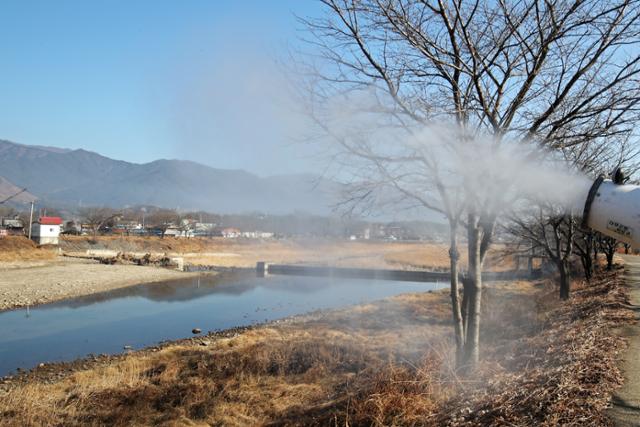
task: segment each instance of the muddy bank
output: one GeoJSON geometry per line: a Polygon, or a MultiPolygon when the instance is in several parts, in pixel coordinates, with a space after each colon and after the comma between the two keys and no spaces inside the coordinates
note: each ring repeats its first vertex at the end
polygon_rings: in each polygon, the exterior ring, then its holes
{"type": "Polygon", "coordinates": [[[59,257],[51,261],[43,262],[11,263],[0,263],[0,310],[4,310],[21,307],[42,304],[68,298],[87,295],[139,284],[196,276],[201,273],[185,273],[174,270],[161,268],[131,265],[104,265],[93,260],[59,257]]]}

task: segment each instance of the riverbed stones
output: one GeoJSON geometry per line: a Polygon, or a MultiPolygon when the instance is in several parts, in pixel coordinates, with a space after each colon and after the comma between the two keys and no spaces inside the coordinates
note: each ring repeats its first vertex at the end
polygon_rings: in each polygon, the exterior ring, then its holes
{"type": "Polygon", "coordinates": [[[203,331],[199,328],[193,328],[192,331],[193,334],[199,334],[203,331]]]}

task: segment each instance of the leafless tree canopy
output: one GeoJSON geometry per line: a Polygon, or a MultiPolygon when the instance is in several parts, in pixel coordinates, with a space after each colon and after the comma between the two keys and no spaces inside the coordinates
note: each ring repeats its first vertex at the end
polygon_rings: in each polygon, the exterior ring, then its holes
{"type": "Polygon", "coordinates": [[[119,211],[106,207],[88,207],[80,210],[80,217],[90,228],[94,236],[96,236],[100,229],[105,225],[114,220],[121,215],[119,211]]]}
{"type": "Polygon", "coordinates": [[[323,18],[304,20],[314,54],[303,61],[309,112],[325,136],[337,143],[339,165],[351,171],[352,181],[346,201],[351,205],[379,202],[381,188],[386,200],[396,205],[399,199],[446,215],[451,228],[452,288],[453,312],[459,346],[464,346],[464,358],[472,363],[477,359],[482,264],[492,236],[505,195],[490,184],[496,180],[495,172],[474,162],[474,157],[508,142],[535,141],[539,146],[558,151],[578,167],[596,171],[601,163],[613,164],[631,156],[619,154],[628,149],[639,114],[640,86],[640,2],[636,0],[592,1],[564,1],[362,0],[322,0],[327,12],[323,18]],[[457,225],[466,227],[470,262],[462,306],[457,299],[457,225]],[[430,145],[414,144],[422,131],[442,127],[454,130],[430,145]],[[451,165],[470,165],[462,176],[451,165]],[[479,136],[489,143],[474,149],[479,136]],[[356,117],[367,117],[358,127],[356,117]]]}
{"type": "Polygon", "coordinates": [[[329,60],[332,66],[314,70],[323,86],[317,96],[325,99],[348,90],[375,87],[387,93],[395,103],[378,105],[404,124],[449,122],[452,118],[470,128],[488,130],[497,134],[514,134],[519,137],[534,137],[556,147],[567,147],[585,141],[628,133],[635,123],[639,96],[638,76],[640,61],[638,54],[639,6],[637,1],[505,1],[489,2],[395,0],[322,0],[331,12],[326,19],[306,21],[323,58],[329,60]]]}

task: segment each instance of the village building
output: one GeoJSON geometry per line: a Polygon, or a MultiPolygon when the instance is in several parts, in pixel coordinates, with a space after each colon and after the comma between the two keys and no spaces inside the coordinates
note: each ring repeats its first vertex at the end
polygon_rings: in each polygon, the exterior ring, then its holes
{"type": "Polygon", "coordinates": [[[194,231],[189,229],[184,229],[180,227],[172,226],[167,228],[164,232],[163,236],[165,237],[188,238],[194,237],[195,235],[194,231]]]}
{"type": "Polygon", "coordinates": [[[82,232],[82,225],[78,222],[72,221],[74,220],[70,220],[65,223],[64,223],[62,227],[61,234],[76,235],[80,235],[82,232]]]}
{"type": "Polygon", "coordinates": [[[121,221],[111,228],[111,233],[117,235],[137,235],[144,234],[144,228],[142,224],[136,221],[121,221]]]}
{"type": "Polygon", "coordinates": [[[181,232],[181,230],[177,227],[173,226],[166,228],[166,229],[163,234],[164,237],[176,237],[180,236],[181,232]]]}
{"type": "Polygon", "coordinates": [[[3,218],[0,222],[0,229],[4,230],[4,235],[15,236],[24,236],[24,225],[21,219],[17,218],[3,218]]]}
{"type": "Polygon", "coordinates": [[[246,232],[241,232],[242,237],[254,239],[269,239],[274,237],[274,233],[270,232],[254,231],[250,231],[246,232]]]}
{"type": "Polygon", "coordinates": [[[216,224],[212,223],[208,223],[196,222],[194,229],[194,236],[208,237],[216,235],[216,224]]]}
{"type": "Polygon", "coordinates": [[[241,232],[238,228],[226,228],[222,230],[221,231],[222,236],[226,238],[237,238],[241,236],[241,232]]]}
{"type": "Polygon", "coordinates": [[[37,244],[42,245],[50,244],[55,245],[59,245],[59,237],[63,220],[59,217],[40,217],[39,220],[32,224],[31,237],[37,244]]]}

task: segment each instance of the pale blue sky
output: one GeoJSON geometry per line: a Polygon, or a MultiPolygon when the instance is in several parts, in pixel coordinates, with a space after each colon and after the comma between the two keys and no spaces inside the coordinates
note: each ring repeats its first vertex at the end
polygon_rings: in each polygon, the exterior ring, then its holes
{"type": "Polygon", "coordinates": [[[0,138],[20,143],[86,149],[126,161],[145,162],[160,158],[192,159],[220,168],[241,168],[263,175],[315,169],[313,161],[307,159],[308,151],[290,142],[300,129],[294,105],[282,97],[283,78],[271,60],[284,57],[289,46],[296,46],[299,26],[294,15],[316,16],[324,12],[315,0],[227,1],[34,1],[8,0],[0,3],[0,138]]]}

